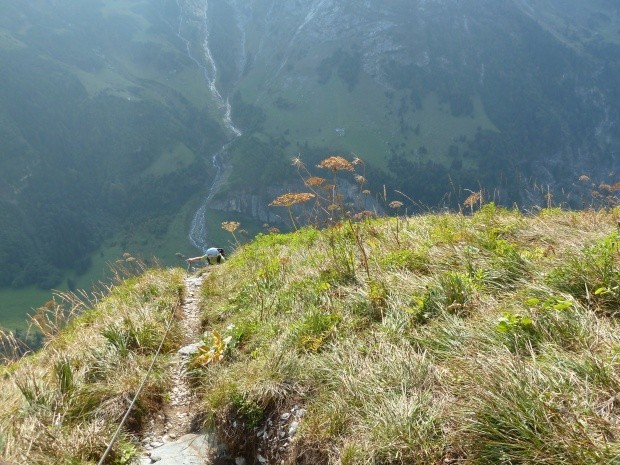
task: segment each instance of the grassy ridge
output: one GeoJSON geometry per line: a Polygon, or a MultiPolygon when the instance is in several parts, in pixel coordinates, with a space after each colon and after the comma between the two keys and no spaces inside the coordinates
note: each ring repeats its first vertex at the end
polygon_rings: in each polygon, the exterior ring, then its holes
{"type": "MultiPolygon", "coordinates": [[[[620,458],[617,397],[620,387],[618,315],[620,311],[620,210],[577,212],[548,209],[529,215],[488,205],[471,215],[439,214],[345,222],[326,229],[304,228],[293,233],[260,235],[207,274],[201,294],[205,336],[203,348],[192,361],[193,380],[202,400],[197,406],[234,457],[241,455],[252,461],[259,453],[271,462],[314,464],[500,464],[616,464],[620,458]],[[294,405],[300,421],[292,439],[274,444],[277,426],[294,405]]],[[[0,385],[0,456],[16,463],[95,464],[153,356],[167,320],[182,295],[182,270],[149,270],[114,287],[106,298],[89,304],[67,327],[38,319],[51,337],[42,352],[3,367],[0,385]]],[[[109,463],[128,464],[137,455],[139,435],[144,417],[157,411],[170,388],[162,357],[109,463]]],[[[170,353],[181,343],[175,324],[163,352],[170,353]]],[[[62,307],[49,305],[49,316],[54,318],[62,307]]],[[[129,256],[125,268],[135,264],[129,256]]]]}
{"type": "Polygon", "coordinates": [[[544,210],[532,217],[488,205],[471,217],[449,214],[350,223],[326,230],[304,229],[288,235],[264,235],[240,249],[226,265],[211,273],[203,288],[205,321],[215,337],[204,342],[214,355],[197,360],[197,378],[205,391],[204,407],[232,451],[251,456],[259,449],[267,459],[298,463],[387,464],[405,463],[566,464],[615,463],[620,457],[616,395],[620,386],[617,356],[620,344],[616,314],[620,311],[620,255],[616,213],[544,210]],[[286,455],[261,440],[249,441],[295,403],[308,411],[286,455]]]}

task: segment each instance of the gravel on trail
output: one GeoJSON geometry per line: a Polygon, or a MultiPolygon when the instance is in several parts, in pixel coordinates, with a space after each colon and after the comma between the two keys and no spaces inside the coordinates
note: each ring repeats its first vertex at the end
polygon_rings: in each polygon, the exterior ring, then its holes
{"type": "Polygon", "coordinates": [[[155,464],[161,465],[203,465],[211,463],[217,452],[218,447],[213,436],[195,431],[195,420],[198,413],[193,407],[197,400],[190,386],[187,376],[187,363],[190,356],[202,345],[198,341],[201,335],[199,304],[199,292],[204,276],[188,275],[185,279],[186,293],[181,309],[181,324],[183,329],[185,345],[172,357],[169,367],[172,378],[172,388],[169,394],[169,400],[160,412],[155,413],[150,419],[142,440],[143,450],[140,465],[155,464]]]}

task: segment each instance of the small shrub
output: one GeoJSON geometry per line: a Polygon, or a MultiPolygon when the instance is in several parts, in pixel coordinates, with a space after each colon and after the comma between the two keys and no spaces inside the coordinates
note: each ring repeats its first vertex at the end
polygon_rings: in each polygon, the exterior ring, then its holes
{"type": "Polygon", "coordinates": [[[215,421],[216,413],[223,410],[231,403],[231,399],[240,395],[237,383],[229,379],[218,380],[218,383],[213,383],[208,390],[204,399],[209,413],[212,414],[210,426],[214,426],[212,421],[215,421]]]}
{"type": "Polygon", "coordinates": [[[375,319],[381,319],[382,315],[387,307],[388,287],[382,282],[374,280],[370,280],[368,284],[368,299],[371,305],[374,310],[375,319]]]}
{"type": "Polygon", "coordinates": [[[234,345],[233,339],[233,335],[224,336],[214,329],[211,334],[211,341],[206,341],[200,346],[198,350],[193,356],[190,365],[194,367],[200,366],[205,367],[222,361],[225,357],[229,355],[234,345]]]}
{"type": "Polygon", "coordinates": [[[463,315],[469,313],[472,301],[476,292],[474,284],[469,276],[460,272],[448,272],[441,276],[439,283],[443,293],[443,304],[447,312],[459,315],[463,315]]]}
{"type": "Polygon", "coordinates": [[[498,320],[496,330],[500,333],[510,333],[514,334],[520,332],[533,333],[534,323],[532,318],[508,312],[503,312],[501,317],[498,320]]]}
{"type": "Polygon", "coordinates": [[[251,429],[257,427],[263,419],[265,415],[264,410],[255,402],[245,397],[238,393],[237,393],[231,397],[231,406],[237,418],[243,422],[247,428],[251,429]]]}
{"type": "Polygon", "coordinates": [[[461,316],[467,316],[471,310],[476,294],[476,288],[471,278],[466,274],[459,272],[447,272],[440,276],[438,282],[427,287],[427,290],[422,297],[415,298],[412,303],[410,312],[418,322],[426,322],[441,313],[445,312],[461,316]]]}
{"type": "Polygon", "coordinates": [[[128,465],[134,463],[139,455],[139,451],[135,444],[126,439],[121,439],[118,443],[112,456],[112,463],[115,465],[128,465]]]}
{"type": "Polygon", "coordinates": [[[498,320],[495,328],[499,341],[511,351],[516,354],[529,355],[532,351],[537,352],[542,344],[555,344],[565,350],[577,350],[587,347],[589,337],[591,333],[587,316],[575,302],[562,297],[550,295],[544,300],[537,298],[528,299],[523,305],[528,309],[524,311],[504,311],[498,320]]]}
{"type": "Polygon", "coordinates": [[[497,205],[493,202],[489,202],[489,203],[482,205],[480,209],[474,214],[474,221],[486,224],[494,224],[497,220],[502,218],[508,215],[508,211],[503,207],[497,205]]]}
{"type": "Polygon", "coordinates": [[[530,316],[526,316],[508,311],[504,311],[498,320],[495,328],[500,342],[509,349],[512,353],[526,355],[530,353],[538,344],[537,333],[534,326],[534,321],[530,316]]]}

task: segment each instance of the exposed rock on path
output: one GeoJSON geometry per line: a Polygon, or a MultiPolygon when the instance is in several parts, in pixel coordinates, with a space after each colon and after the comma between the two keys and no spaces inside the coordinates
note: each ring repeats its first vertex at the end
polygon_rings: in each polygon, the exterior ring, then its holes
{"type": "Polygon", "coordinates": [[[193,426],[197,412],[195,395],[191,389],[187,375],[187,362],[190,355],[196,351],[199,345],[197,341],[201,334],[199,308],[199,291],[203,280],[201,276],[188,275],[185,279],[186,293],[181,309],[180,322],[183,329],[184,346],[172,357],[169,368],[172,379],[172,386],[168,400],[161,411],[151,418],[143,439],[144,455],[141,461],[143,465],[154,463],[161,465],[189,465],[209,463],[214,451],[212,440],[209,435],[195,434],[193,426]]]}

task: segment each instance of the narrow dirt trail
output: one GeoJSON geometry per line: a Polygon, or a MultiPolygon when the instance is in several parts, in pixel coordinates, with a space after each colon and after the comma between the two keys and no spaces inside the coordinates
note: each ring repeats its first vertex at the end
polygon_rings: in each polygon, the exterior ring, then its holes
{"type": "Polygon", "coordinates": [[[157,463],[161,465],[183,465],[206,464],[212,453],[211,442],[207,436],[196,433],[200,426],[196,424],[196,397],[191,388],[187,374],[187,362],[189,357],[196,349],[201,333],[199,303],[199,295],[204,276],[189,275],[185,276],[185,297],[181,307],[180,323],[183,330],[182,348],[172,358],[169,365],[172,387],[169,393],[169,399],[161,410],[150,419],[143,437],[144,450],[141,464],[157,463]]]}

